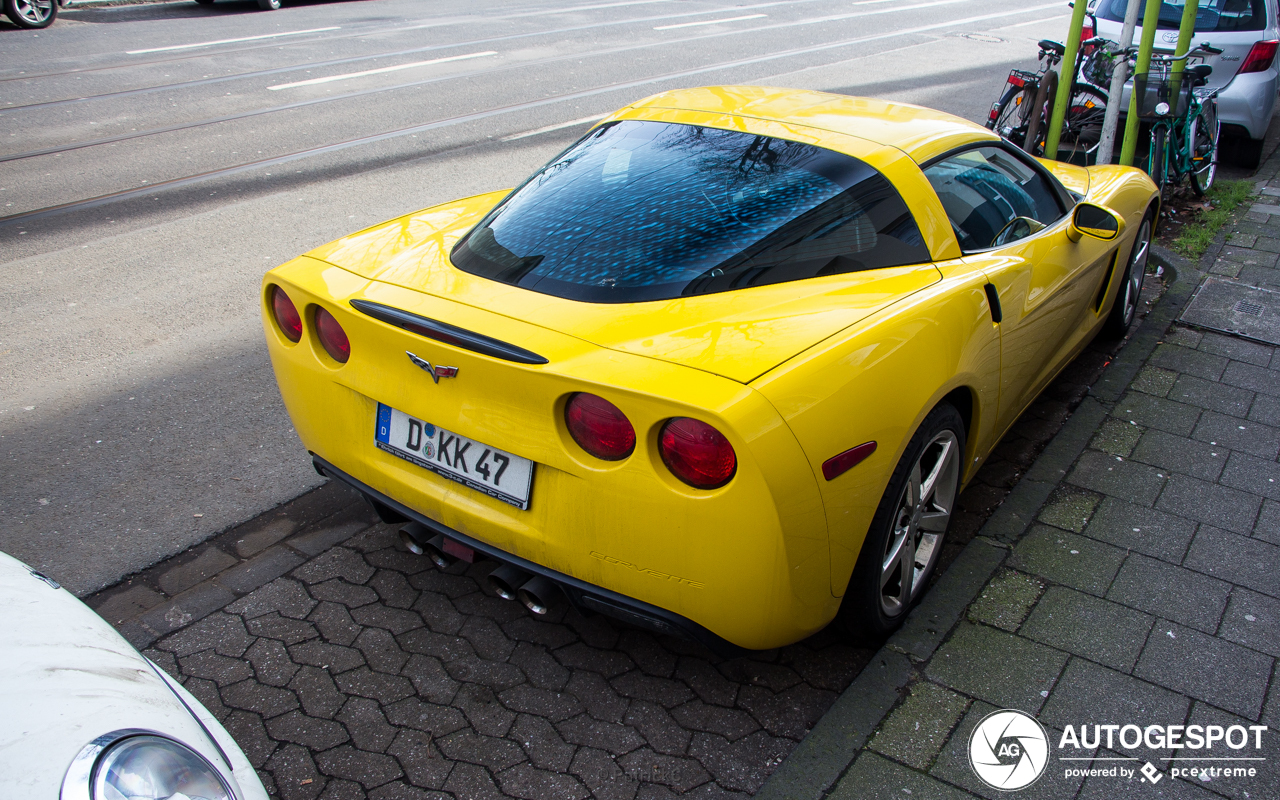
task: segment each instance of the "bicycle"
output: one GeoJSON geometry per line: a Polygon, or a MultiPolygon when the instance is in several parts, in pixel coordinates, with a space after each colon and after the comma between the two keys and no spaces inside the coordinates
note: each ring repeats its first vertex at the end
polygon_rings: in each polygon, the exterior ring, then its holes
{"type": "MultiPolygon", "coordinates": [[[[1063,59],[1065,46],[1052,40],[1041,40],[1038,58],[1040,66],[1037,72],[1016,69],[1011,71],[999,99],[992,105],[986,126],[1032,155],[1042,155],[1053,99],[1056,95],[1059,76],[1055,68],[1063,59]]],[[[1082,43],[1079,56],[1072,72],[1075,77],[1059,143],[1078,149],[1083,148],[1086,155],[1096,149],[1101,139],[1102,124],[1108,99],[1106,91],[1088,80],[1106,69],[1107,62],[1097,56],[1108,51],[1104,46],[1108,41],[1100,37],[1094,37],[1082,43]]]]}
{"type": "Polygon", "coordinates": [[[1138,117],[1152,127],[1148,157],[1148,173],[1163,193],[1171,178],[1175,187],[1187,176],[1195,194],[1202,197],[1212,185],[1216,172],[1220,126],[1216,114],[1217,89],[1203,89],[1213,68],[1205,64],[1192,65],[1177,76],[1173,71],[1174,63],[1221,53],[1221,49],[1203,43],[1182,56],[1153,55],[1150,71],[1134,76],[1133,91],[1138,93],[1138,117]]]}

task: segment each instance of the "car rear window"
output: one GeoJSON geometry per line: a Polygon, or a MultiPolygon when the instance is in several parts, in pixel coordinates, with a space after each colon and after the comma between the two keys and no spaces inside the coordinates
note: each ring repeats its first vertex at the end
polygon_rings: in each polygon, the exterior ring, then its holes
{"type": "Polygon", "coordinates": [[[546,166],[500,204],[452,250],[452,262],[463,271],[546,294],[595,303],[637,302],[721,292],[812,277],[930,261],[930,256],[906,204],[887,179],[861,160],[812,145],[735,131],[648,121],[621,121],[598,128],[546,166]]]}
{"type": "MultiPolygon", "coordinates": [[[[1203,0],[1198,7],[1195,31],[1201,33],[1263,30],[1266,26],[1265,0],[1203,0]]],[[[1161,4],[1157,29],[1179,30],[1185,3],[1171,2],[1166,1],[1161,4]]],[[[1111,21],[1123,22],[1129,0],[1101,0],[1097,12],[1098,16],[1111,21]]],[[[1145,13],[1145,3],[1140,12],[1138,25],[1142,26],[1145,13]]]]}

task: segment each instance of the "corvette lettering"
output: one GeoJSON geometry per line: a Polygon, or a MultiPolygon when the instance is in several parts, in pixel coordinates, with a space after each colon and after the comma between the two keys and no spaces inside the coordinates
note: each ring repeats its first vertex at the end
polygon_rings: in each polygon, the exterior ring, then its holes
{"type": "Polygon", "coordinates": [[[664,580],[669,580],[693,588],[704,588],[706,584],[670,574],[642,567],[627,561],[615,558],[596,551],[590,551],[590,555],[595,558],[612,564],[624,567],[664,580]]]}
{"type": "Polygon", "coordinates": [[[428,361],[416,355],[409,351],[405,353],[414,364],[430,374],[436,384],[438,384],[441,378],[451,378],[456,377],[459,371],[457,367],[447,366],[434,366],[428,361]]]}

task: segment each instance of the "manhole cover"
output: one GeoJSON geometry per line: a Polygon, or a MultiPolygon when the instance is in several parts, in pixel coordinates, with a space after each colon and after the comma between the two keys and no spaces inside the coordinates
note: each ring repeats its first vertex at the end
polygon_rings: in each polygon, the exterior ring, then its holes
{"type": "Polygon", "coordinates": [[[1268,313],[1268,309],[1280,308],[1280,293],[1227,280],[1206,277],[1180,318],[1186,324],[1236,335],[1280,346],[1280,314],[1268,313]]]}

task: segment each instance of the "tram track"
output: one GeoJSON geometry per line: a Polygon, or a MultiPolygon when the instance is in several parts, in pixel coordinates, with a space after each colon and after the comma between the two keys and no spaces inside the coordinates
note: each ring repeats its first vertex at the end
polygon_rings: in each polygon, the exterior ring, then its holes
{"type": "MultiPolygon", "coordinates": [[[[384,34],[391,34],[471,23],[489,24],[500,21],[538,16],[548,16],[640,5],[673,4],[678,0],[630,0],[626,2],[541,10],[536,12],[523,12],[482,17],[467,17],[445,20],[415,21],[369,28],[349,29],[347,33],[281,42],[277,41],[249,46],[212,51],[190,52],[180,56],[76,68],[54,72],[0,76],[0,83],[84,74],[90,72],[168,64],[212,56],[225,56],[265,49],[277,49],[384,34]]],[[[797,2],[818,2],[823,0],[797,0],[797,2]]],[[[705,13],[720,13],[723,8],[705,13]]]]}
{"type": "MultiPolygon", "coordinates": [[[[200,120],[155,128],[13,154],[0,155],[0,163],[12,162],[169,133],[276,113],[314,105],[353,99],[452,80],[459,80],[508,71],[589,58],[598,58],[659,47],[669,47],[716,39],[826,22],[844,21],[866,15],[863,11],[852,14],[834,15],[685,37],[563,55],[411,81],[335,95],[309,99],[200,120]]],[[[971,2],[975,0],[931,0],[924,3],[873,12],[908,11],[971,2]]]]}
{"type": "MultiPolygon", "coordinates": [[[[929,24],[743,58],[565,93],[368,135],[217,169],[69,202],[0,217],[0,228],[79,210],[253,170],[336,152],[402,137],[569,101],[585,99],[609,93],[726,70],[900,37],[931,32],[941,28],[983,22],[1058,7],[1058,3],[1045,4],[929,24]]],[[[936,0],[910,8],[955,4],[966,0],[936,0]]],[[[299,101],[293,108],[339,99],[334,97],[299,101]]],[[[438,77],[415,85],[463,77],[455,75],[438,77]]],[[[389,88],[378,88],[350,94],[356,96],[384,91],[389,88]]],[[[721,33],[691,37],[687,40],[714,38],[727,34],[721,33]]],[[[581,59],[581,53],[547,60],[581,59]]],[[[525,62],[508,68],[527,68],[533,62],[525,62]]],[[[258,115],[271,112],[260,110],[245,115],[258,115]]],[[[617,50],[652,46],[647,44],[617,50]]],[[[196,122],[183,127],[197,127],[196,122]]],[[[771,27],[790,26],[794,23],[771,27]]]]}
{"type": "MultiPolygon", "coordinates": [[[[111,100],[166,91],[183,89],[329,67],[456,48],[497,44],[530,38],[555,36],[621,26],[720,13],[726,10],[717,8],[704,11],[667,14],[608,21],[542,31],[528,32],[456,42],[436,44],[402,50],[348,57],[208,78],[203,78],[160,85],[0,108],[0,117],[7,113],[81,103],[98,100],[111,100]]],[[[771,2],[731,7],[735,10],[744,8],[755,9],[809,2],[821,2],[825,0],[775,0],[771,2]]]]}

